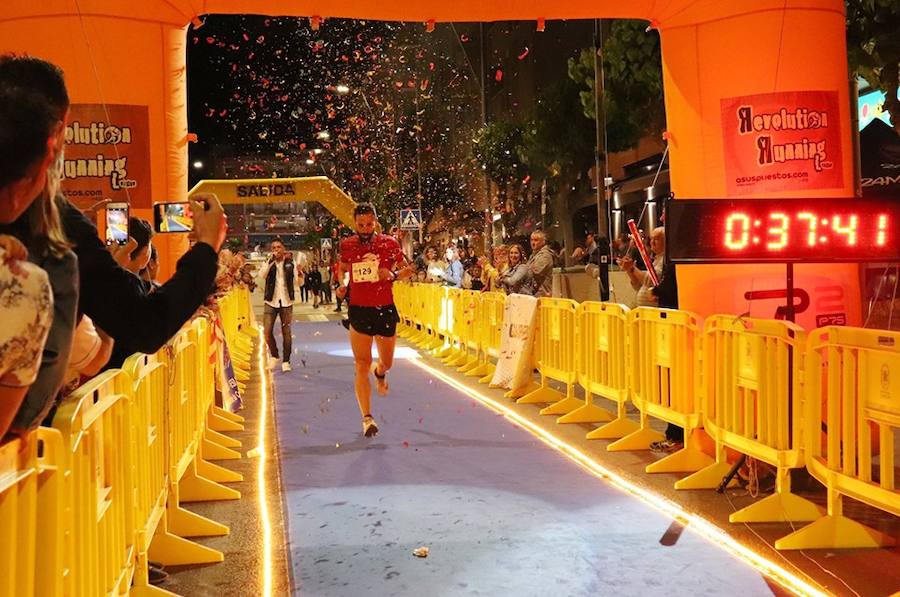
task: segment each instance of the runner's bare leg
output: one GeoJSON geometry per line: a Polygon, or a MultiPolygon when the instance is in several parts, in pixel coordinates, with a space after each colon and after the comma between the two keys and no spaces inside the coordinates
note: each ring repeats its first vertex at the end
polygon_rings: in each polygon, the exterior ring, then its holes
{"type": "Polygon", "coordinates": [[[371,385],[369,377],[372,360],[371,352],[373,337],[358,332],[350,326],[350,340],[355,362],[355,390],[361,414],[365,416],[371,414],[371,385]]]}
{"type": "Polygon", "coordinates": [[[380,336],[376,336],[374,340],[376,345],[379,359],[378,362],[378,372],[383,376],[392,368],[396,342],[396,336],[386,337],[380,336]]]}

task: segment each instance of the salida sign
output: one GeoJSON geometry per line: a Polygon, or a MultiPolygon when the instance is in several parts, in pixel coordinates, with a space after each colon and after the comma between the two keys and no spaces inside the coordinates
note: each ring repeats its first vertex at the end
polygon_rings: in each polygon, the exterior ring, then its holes
{"type": "Polygon", "coordinates": [[[842,185],[842,151],[839,127],[838,93],[834,91],[795,91],[726,98],[721,101],[721,111],[728,195],[741,195],[774,192],[836,188],[842,185]]]}
{"type": "Polygon", "coordinates": [[[295,196],[295,190],[293,184],[274,184],[238,185],[236,189],[237,197],[243,198],[250,197],[285,196],[295,196]]]}

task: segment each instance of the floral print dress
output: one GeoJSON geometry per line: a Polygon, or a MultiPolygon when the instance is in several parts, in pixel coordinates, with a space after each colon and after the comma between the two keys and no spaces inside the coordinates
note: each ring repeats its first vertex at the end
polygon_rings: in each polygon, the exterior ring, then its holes
{"type": "Polygon", "coordinates": [[[0,246],[0,329],[0,385],[8,387],[23,387],[31,385],[35,380],[40,367],[43,349],[51,324],[53,313],[53,301],[50,283],[44,270],[29,262],[12,259],[4,248],[0,246]]]}

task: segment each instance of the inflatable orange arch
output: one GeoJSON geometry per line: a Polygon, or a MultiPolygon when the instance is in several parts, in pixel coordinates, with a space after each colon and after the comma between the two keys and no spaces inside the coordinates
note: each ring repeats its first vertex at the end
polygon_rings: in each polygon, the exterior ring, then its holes
{"type": "MultiPolygon", "coordinates": [[[[421,22],[630,18],[646,19],[661,35],[672,188],[678,198],[811,196],[850,197],[854,194],[844,0],[629,0],[517,0],[455,0],[378,0],[347,0],[340,2],[282,0],[5,0],[0,8],[0,51],[32,54],[59,64],[65,71],[73,103],[83,105],[68,153],[77,154],[77,142],[90,137],[90,119],[128,130],[131,144],[117,146],[129,159],[127,175],[118,174],[120,187],[123,179],[135,212],[148,216],[151,201],[183,200],[187,194],[186,27],[207,14],[260,14],[276,16],[336,17],[421,22]],[[752,157],[724,110],[736,101],[748,101],[761,107],[794,109],[808,103],[828,108],[834,168],[827,179],[801,189],[771,183],[736,190],[734,180],[752,157]]],[[[702,313],[747,311],[747,287],[783,286],[783,267],[752,267],[692,266],[679,268],[680,306],[702,313]]],[[[798,266],[796,283],[814,297],[823,288],[828,298],[821,306],[815,302],[799,323],[809,328],[817,311],[843,310],[851,324],[859,321],[858,267],[852,265],[798,266]]],[[[166,274],[170,272],[185,240],[159,242],[166,274]]],[[[106,155],[91,167],[89,152],[76,174],[116,170],[115,156],[106,155]]],[[[751,309],[753,316],[771,317],[778,301],[751,309]]]]}

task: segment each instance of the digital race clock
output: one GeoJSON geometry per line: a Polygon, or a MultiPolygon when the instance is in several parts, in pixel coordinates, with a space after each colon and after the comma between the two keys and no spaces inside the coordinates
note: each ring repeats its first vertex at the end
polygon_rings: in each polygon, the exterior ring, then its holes
{"type": "Polygon", "coordinates": [[[669,200],[666,211],[666,241],[668,258],[676,263],[791,262],[872,262],[900,261],[900,243],[898,237],[900,222],[900,200],[882,199],[745,199],[669,200]]]}

